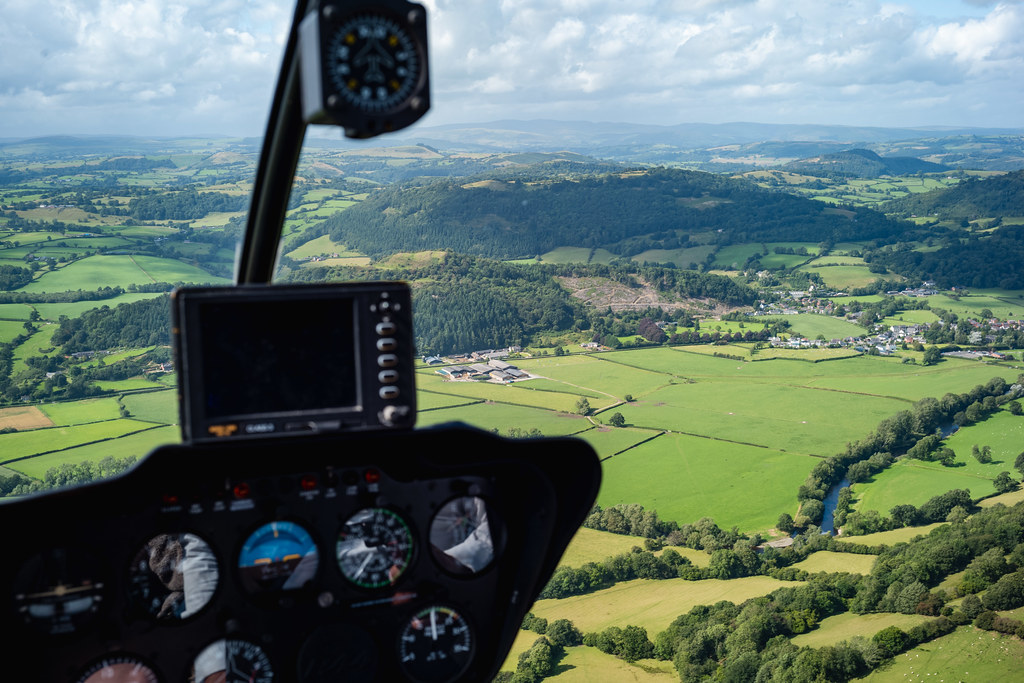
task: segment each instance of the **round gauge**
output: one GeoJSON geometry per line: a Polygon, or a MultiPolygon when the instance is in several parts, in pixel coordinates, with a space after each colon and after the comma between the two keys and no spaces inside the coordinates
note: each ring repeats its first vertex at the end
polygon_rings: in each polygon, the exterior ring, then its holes
{"type": "Polygon", "coordinates": [[[197,683],[272,683],[274,676],[273,669],[265,652],[256,644],[241,639],[221,639],[207,646],[196,658],[193,664],[191,680],[197,683]]]}
{"type": "Polygon", "coordinates": [[[78,679],[78,683],[159,683],[159,678],[151,668],[134,657],[123,655],[112,655],[102,659],[86,669],[78,679]]]}
{"type": "Polygon", "coordinates": [[[46,634],[55,635],[75,632],[95,616],[103,603],[105,588],[96,563],[92,556],[82,552],[57,548],[49,550],[30,559],[22,568],[16,580],[13,597],[15,608],[26,622],[46,634]]]}
{"type": "Polygon", "coordinates": [[[292,521],[278,521],[265,524],[254,531],[245,542],[239,555],[237,565],[239,569],[243,586],[251,593],[300,589],[314,578],[319,562],[319,556],[316,544],[307,530],[292,521]]]}
{"type": "Polygon", "coordinates": [[[179,534],[161,534],[150,539],[136,554],[129,569],[129,593],[134,604],[149,615],[160,620],[182,620],[197,614],[209,602],[217,588],[219,575],[216,559],[209,545],[192,533],[179,534]]]}
{"type": "Polygon", "coordinates": [[[399,662],[405,674],[411,679],[420,683],[439,683],[453,680],[463,672],[469,664],[473,653],[473,639],[469,625],[458,612],[448,607],[433,606],[417,612],[407,623],[401,633],[399,643],[399,662]]]}
{"type": "Polygon", "coordinates": [[[431,522],[429,534],[432,555],[443,568],[457,575],[473,575],[485,569],[494,561],[495,549],[486,503],[482,498],[475,496],[463,496],[449,501],[437,513],[431,522]]]}
{"type": "Polygon", "coordinates": [[[346,521],[338,536],[337,549],[337,560],[342,574],[356,585],[367,588],[377,588],[393,585],[410,565],[413,549],[413,539],[409,526],[396,512],[383,508],[367,508],[357,512],[346,521]]]}
{"type": "Polygon", "coordinates": [[[365,113],[380,114],[400,107],[415,91],[424,66],[415,42],[406,28],[397,21],[385,16],[374,14],[357,14],[340,23],[328,41],[324,69],[337,94],[347,105],[365,113]]]}

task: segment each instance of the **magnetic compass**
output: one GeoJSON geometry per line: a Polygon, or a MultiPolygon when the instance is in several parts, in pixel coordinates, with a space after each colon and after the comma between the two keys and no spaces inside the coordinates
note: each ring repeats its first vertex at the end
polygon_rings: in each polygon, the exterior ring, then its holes
{"type": "Polygon", "coordinates": [[[399,0],[385,0],[372,7],[360,7],[329,1],[322,3],[301,22],[300,29],[303,119],[308,123],[325,123],[344,126],[346,136],[361,138],[404,128],[420,118],[429,108],[429,88],[426,41],[426,14],[423,6],[399,0]]]}

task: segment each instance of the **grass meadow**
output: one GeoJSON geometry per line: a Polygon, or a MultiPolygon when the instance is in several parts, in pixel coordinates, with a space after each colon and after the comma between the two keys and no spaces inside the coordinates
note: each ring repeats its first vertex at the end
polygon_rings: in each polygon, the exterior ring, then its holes
{"type": "Polygon", "coordinates": [[[874,564],[876,556],[872,555],[863,555],[830,551],[818,551],[813,553],[804,560],[793,565],[798,569],[812,573],[824,572],[829,573],[856,573],[867,576],[874,564]]]}
{"type": "Polygon", "coordinates": [[[610,626],[636,625],[646,629],[651,638],[664,629],[677,617],[688,612],[696,605],[711,605],[723,600],[739,604],[750,598],[765,595],[781,587],[797,585],[801,582],[783,582],[763,575],[729,580],[710,579],[695,581],[676,579],[658,580],[638,579],[619,583],[609,588],[588,594],[556,600],[550,599],[536,601],[532,609],[533,613],[550,621],[560,618],[570,619],[582,632],[602,630],[610,626]]]}
{"type": "Polygon", "coordinates": [[[63,450],[89,443],[121,437],[127,434],[151,427],[151,424],[128,419],[118,419],[87,424],[40,429],[3,435],[4,450],[3,463],[8,468],[33,477],[41,477],[47,468],[65,461],[63,450]],[[54,458],[33,457],[53,451],[54,458]]]}
{"type": "Polygon", "coordinates": [[[47,469],[65,463],[76,463],[84,461],[96,462],[108,456],[120,458],[132,456],[140,459],[157,446],[180,442],[180,432],[176,426],[159,426],[155,427],[151,424],[131,421],[136,425],[136,431],[98,443],[91,443],[40,456],[8,465],[9,468],[29,476],[38,478],[42,477],[47,469]]]}
{"type": "Polygon", "coordinates": [[[29,292],[57,292],[82,289],[86,290],[97,289],[114,284],[124,287],[130,284],[140,285],[155,282],[174,282],[230,284],[229,280],[214,276],[198,268],[176,260],[145,256],[113,255],[94,255],[73,262],[59,269],[45,273],[41,277],[18,290],[29,292]]]}
{"type": "Polygon", "coordinates": [[[933,530],[944,523],[936,523],[927,525],[903,528],[859,536],[841,536],[842,541],[855,544],[872,546],[881,545],[892,545],[907,542],[918,536],[927,535],[933,530]]]}
{"type": "Polygon", "coordinates": [[[604,478],[598,500],[602,506],[639,502],[658,511],[660,518],[692,523],[702,517],[712,517],[723,529],[736,525],[745,530],[761,530],[773,527],[780,513],[788,510],[795,515],[796,489],[816,463],[816,459],[757,447],[677,434],[666,434],[606,460],[603,465],[604,478]]]}
{"type": "Polygon", "coordinates": [[[120,417],[118,402],[113,396],[75,401],[43,404],[39,407],[56,425],[69,426],[109,420],[115,420],[120,417]]]}
{"type": "Polygon", "coordinates": [[[853,485],[854,507],[857,511],[876,510],[885,515],[897,504],[909,504],[919,506],[935,496],[953,489],[968,489],[975,499],[994,493],[992,479],[964,472],[960,468],[930,467],[930,463],[901,459],[866,482],[853,485]]]}
{"type": "Polygon", "coordinates": [[[862,680],[866,683],[903,683],[952,681],[986,683],[997,681],[1019,681],[1024,670],[1024,642],[1014,637],[978,629],[972,626],[962,626],[952,633],[924,644],[897,656],[862,680]]]}
{"type": "Polygon", "coordinates": [[[178,404],[176,392],[171,390],[139,393],[124,396],[122,402],[129,411],[131,416],[140,420],[165,424],[177,424],[179,419],[178,410],[178,404]]]}
{"type": "Polygon", "coordinates": [[[796,636],[791,639],[794,644],[803,647],[823,647],[858,636],[870,639],[877,632],[892,625],[907,630],[933,618],[915,614],[911,615],[896,613],[876,613],[859,615],[851,612],[846,612],[826,618],[820,622],[816,629],[796,636]]]}

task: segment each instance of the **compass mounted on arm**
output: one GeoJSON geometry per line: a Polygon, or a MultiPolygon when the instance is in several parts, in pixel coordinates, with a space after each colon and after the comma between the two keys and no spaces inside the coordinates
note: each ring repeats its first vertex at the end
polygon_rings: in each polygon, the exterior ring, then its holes
{"type": "Polygon", "coordinates": [[[427,53],[426,13],[423,6],[403,0],[375,0],[372,4],[357,0],[323,0],[303,18],[299,28],[299,48],[303,119],[307,123],[343,126],[346,137],[365,138],[407,127],[425,114],[430,104],[427,53]]]}

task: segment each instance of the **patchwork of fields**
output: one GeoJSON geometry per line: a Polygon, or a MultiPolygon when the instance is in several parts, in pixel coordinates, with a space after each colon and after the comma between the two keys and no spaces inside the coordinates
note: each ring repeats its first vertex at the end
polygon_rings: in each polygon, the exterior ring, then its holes
{"type": "MultiPolygon", "coordinates": [[[[458,420],[505,434],[509,429],[537,429],[549,436],[576,435],[588,441],[604,461],[605,478],[599,504],[638,503],[657,510],[662,518],[689,523],[707,515],[726,528],[736,524],[745,531],[770,530],[781,511],[795,513],[796,491],[816,462],[871,432],[879,422],[924,397],[966,391],[996,376],[1015,381],[1019,368],[952,359],[931,367],[903,363],[897,358],[858,356],[818,363],[783,359],[748,362],[707,355],[708,347],[666,347],[516,361],[518,366],[540,379],[508,385],[445,381],[431,369],[420,369],[421,427],[458,420]],[[595,412],[587,419],[575,413],[575,404],[584,395],[595,412]],[[608,428],[608,416],[621,412],[627,427],[608,428]]],[[[901,464],[877,476],[877,502],[861,502],[858,507],[888,511],[890,496],[905,497],[911,488],[917,504],[951,488],[970,487],[978,496],[992,493],[991,480],[1007,465],[1000,453],[1011,451],[1024,420],[1001,414],[968,429],[952,441],[959,455],[969,458],[972,441],[957,447],[956,439],[989,438],[998,463],[949,469],[927,462],[923,470],[901,464]],[[982,436],[988,432],[1004,434],[1005,442],[982,436]]],[[[873,490],[874,482],[858,489],[873,490]]]]}

